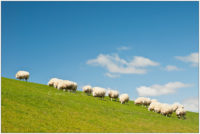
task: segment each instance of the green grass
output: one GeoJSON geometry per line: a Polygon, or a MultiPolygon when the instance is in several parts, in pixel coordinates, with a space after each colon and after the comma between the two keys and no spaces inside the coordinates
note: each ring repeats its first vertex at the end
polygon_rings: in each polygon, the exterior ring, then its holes
{"type": "Polygon", "coordinates": [[[46,85],[39,84],[4,78],[2,76],[1,101],[1,126],[2,132],[65,132],[113,132],[111,133],[120,132],[150,132],[185,132],[189,133],[194,132],[198,133],[199,127],[199,117],[198,113],[188,112],[185,120],[177,118],[174,113],[170,118],[153,112],[149,112],[145,107],[134,105],[133,101],[123,105],[118,102],[112,101],[112,102],[106,97],[104,101],[94,97],[85,94],[79,91],[76,93],[72,93],[60,91],[46,85]]]}

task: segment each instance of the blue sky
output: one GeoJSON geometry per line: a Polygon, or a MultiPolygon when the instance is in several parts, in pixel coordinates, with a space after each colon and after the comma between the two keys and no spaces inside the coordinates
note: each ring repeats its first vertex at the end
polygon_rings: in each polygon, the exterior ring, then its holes
{"type": "Polygon", "coordinates": [[[131,99],[136,99],[139,95],[157,99],[162,102],[169,103],[179,102],[186,105],[187,109],[193,111],[198,111],[198,31],[198,15],[198,2],[2,2],[2,77],[15,78],[15,75],[18,70],[24,70],[29,71],[31,75],[29,81],[39,83],[46,84],[50,78],[54,77],[71,80],[77,82],[80,90],[82,86],[89,84],[106,88],[117,89],[121,93],[128,93],[131,99]]]}

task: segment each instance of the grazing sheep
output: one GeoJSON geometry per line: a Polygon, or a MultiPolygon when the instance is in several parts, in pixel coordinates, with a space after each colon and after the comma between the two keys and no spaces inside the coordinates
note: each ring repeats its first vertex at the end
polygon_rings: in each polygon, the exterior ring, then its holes
{"type": "Polygon", "coordinates": [[[48,85],[49,86],[54,86],[54,82],[59,79],[55,78],[53,78],[49,80],[48,85]]]}
{"type": "Polygon", "coordinates": [[[63,81],[59,83],[58,88],[59,89],[63,89],[63,91],[67,91],[66,90],[75,92],[77,89],[77,83],[67,80],[63,80],[63,81]]]}
{"type": "MultiPolygon", "coordinates": [[[[58,79],[57,79],[55,80],[54,81],[53,87],[56,88],[58,88],[59,82],[60,83],[64,80],[58,79]]],[[[59,90],[60,89],[58,89],[58,90],[59,90]]]]}
{"type": "MultiPolygon", "coordinates": [[[[154,111],[155,113],[155,107],[160,107],[160,103],[158,102],[153,102],[149,105],[148,110],[150,111],[154,111]]],[[[159,110],[160,109],[156,108],[156,111],[159,112],[159,110]]]]}
{"type": "Polygon", "coordinates": [[[169,116],[173,113],[173,111],[172,107],[168,104],[162,104],[161,108],[161,112],[160,112],[162,115],[169,116]]]}
{"type": "Polygon", "coordinates": [[[162,105],[161,103],[156,103],[154,107],[154,112],[159,113],[161,113],[162,105]]]}
{"type": "Polygon", "coordinates": [[[183,118],[185,119],[186,112],[183,108],[179,108],[176,110],[176,114],[178,118],[184,117],[183,118]]]}
{"type": "Polygon", "coordinates": [[[151,104],[151,102],[150,98],[140,97],[136,99],[135,102],[136,105],[143,105],[147,107],[147,106],[151,104]]]}
{"type": "Polygon", "coordinates": [[[121,103],[122,104],[129,101],[129,97],[128,94],[121,94],[119,98],[119,99],[121,103]]]}
{"type": "Polygon", "coordinates": [[[109,90],[108,92],[108,96],[111,98],[111,102],[114,97],[115,100],[116,101],[119,95],[119,92],[115,90],[109,90]]]}
{"type": "Polygon", "coordinates": [[[53,86],[53,87],[58,89],[58,90],[62,89],[64,91],[68,90],[69,91],[76,91],[77,89],[77,83],[67,80],[63,80],[56,78],[52,78],[48,83],[49,86],[53,86]]]}
{"type": "Polygon", "coordinates": [[[61,90],[65,91],[67,87],[68,81],[64,80],[59,80],[58,82],[57,80],[56,86],[58,90],[63,89],[61,90]]]}
{"type": "Polygon", "coordinates": [[[174,103],[172,106],[173,112],[175,112],[178,108],[182,108],[183,110],[184,106],[178,103],[174,103]]]}
{"type": "Polygon", "coordinates": [[[138,98],[133,102],[137,105],[142,105],[143,103],[144,97],[140,97],[138,98]]]}
{"type": "Polygon", "coordinates": [[[20,80],[23,79],[21,80],[25,79],[27,81],[28,80],[30,75],[29,72],[25,71],[18,71],[16,74],[16,78],[20,80]]]}
{"type": "Polygon", "coordinates": [[[101,99],[104,99],[105,93],[106,95],[106,90],[103,88],[99,87],[95,87],[91,90],[93,90],[92,93],[93,96],[96,97],[101,97],[101,99]]]}
{"type": "Polygon", "coordinates": [[[78,86],[76,82],[72,82],[72,86],[71,90],[72,92],[76,92],[78,86]]]}
{"type": "Polygon", "coordinates": [[[151,102],[150,98],[144,98],[142,102],[143,102],[143,106],[144,104],[147,108],[148,104],[149,106],[151,102]]]}
{"type": "Polygon", "coordinates": [[[86,94],[91,94],[92,92],[92,87],[89,85],[87,85],[83,87],[83,92],[88,93],[86,94]]]}

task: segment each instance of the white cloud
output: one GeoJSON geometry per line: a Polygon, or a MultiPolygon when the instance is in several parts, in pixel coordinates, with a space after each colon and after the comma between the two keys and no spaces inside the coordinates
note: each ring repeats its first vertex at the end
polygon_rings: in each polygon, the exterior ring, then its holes
{"type": "Polygon", "coordinates": [[[150,60],[150,59],[139,56],[135,56],[133,60],[129,63],[130,66],[139,67],[153,66],[157,66],[160,64],[158,63],[150,60]]]}
{"type": "Polygon", "coordinates": [[[185,99],[182,103],[183,104],[185,109],[188,111],[198,112],[199,108],[198,107],[199,104],[198,97],[192,97],[194,98],[189,98],[185,99]]]}
{"type": "Polygon", "coordinates": [[[131,48],[126,46],[122,46],[116,49],[120,51],[125,50],[130,50],[131,48]]]}
{"type": "Polygon", "coordinates": [[[181,70],[181,69],[175,66],[171,65],[167,65],[165,68],[165,70],[170,71],[177,71],[181,70]]]}
{"type": "Polygon", "coordinates": [[[198,59],[198,53],[191,53],[190,55],[186,56],[176,56],[175,58],[181,61],[185,62],[192,63],[192,66],[198,66],[198,62],[199,64],[198,59]]]}
{"type": "Polygon", "coordinates": [[[117,74],[106,73],[105,75],[111,78],[119,78],[121,76],[117,74]]]}
{"type": "Polygon", "coordinates": [[[101,66],[107,69],[110,73],[125,74],[144,74],[148,71],[142,67],[152,66],[157,66],[160,64],[158,63],[150,60],[150,59],[142,57],[136,56],[129,62],[125,60],[120,58],[117,54],[109,55],[100,54],[96,59],[92,59],[87,61],[87,64],[97,66],[101,66]]]}
{"type": "Polygon", "coordinates": [[[174,93],[178,90],[176,89],[188,87],[192,85],[182,83],[180,82],[170,82],[164,85],[153,85],[149,87],[145,86],[138,87],[137,89],[136,89],[140,97],[141,96],[157,96],[169,94],[174,93]]]}

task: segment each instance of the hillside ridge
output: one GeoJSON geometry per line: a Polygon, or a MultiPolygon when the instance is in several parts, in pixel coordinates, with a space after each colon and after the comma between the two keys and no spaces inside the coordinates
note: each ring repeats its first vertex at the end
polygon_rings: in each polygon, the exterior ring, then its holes
{"type": "Polygon", "coordinates": [[[46,85],[10,79],[2,77],[1,80],[2,88],[1,86],[2,108],[2,132],[100,132],[104,133],[109,132],[130,132],[134,133],[139,132],[187,132],[199,132],[199,113],[187,112],[186,119],[178,119],[174,113],[173,113],[171,117],[166,117],[156,113],[148,111],[146,107],[137,106],[131,101],[127,104],[121,104],[118,102],[112,101],[107,97],[103,100],[87,95],[80,91],[74,93],[59,91],[52,87],[46,85]]]}

